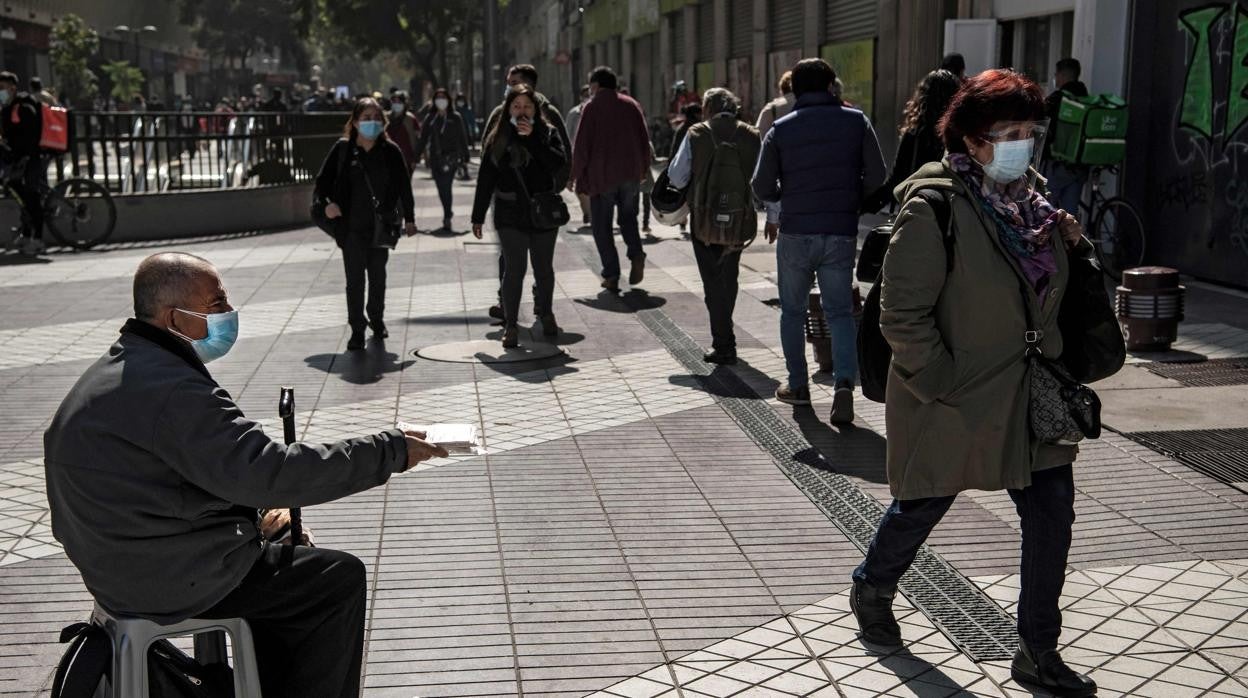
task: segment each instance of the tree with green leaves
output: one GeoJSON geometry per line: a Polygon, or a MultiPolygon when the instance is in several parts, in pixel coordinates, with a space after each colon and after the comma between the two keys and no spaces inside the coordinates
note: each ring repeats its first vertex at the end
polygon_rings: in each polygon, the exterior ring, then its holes
{"type": "Polygon", "coordinates": [[[452,37],[464,41],[479,29],[481,21],[481,0],[319,0],[321,33],[338,37],[337,46],[349,46],[365,58],[370,58],[384,51],[392,51],[407,58],[412,66],[421,70],[436,85],[445,86],[450,75],[448,39],[452,37]]]}
{"type": "Polygon", "coordinates": [[[144,76],[141,70],[127,61],[113,61],[103,65],[102,70],[108,77],[112,85],[110,95],[116,99],[128,103],[136,97],[141,95],[144,82],[144,76]]]}
{"type": "Polygon", "coordinates": [[[279,51],[283,57],[292,61],[301,71],[308,68],[306,40],[317,5],[317,0],[180,0],[180,21],[191,28],[196,43],[211,54],[240,64],[258,51],[279,51]]]}
{"type": "Polygon", "coordinates": [[[50,55],[55,83],[62,103],[68,107],[81,103],[90,103],[98,93],[98,78],[89,66],[89,61],[99,50],[99,35],[80,16],[71,13],[63,16],[57,21],[51,32],[50,42],[51,46],[50,55]]]}

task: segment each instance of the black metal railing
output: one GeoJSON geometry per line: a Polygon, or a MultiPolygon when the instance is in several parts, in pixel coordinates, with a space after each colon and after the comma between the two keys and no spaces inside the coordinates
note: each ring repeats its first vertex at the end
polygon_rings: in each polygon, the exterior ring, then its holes
{"type": "Polygon", "coordinates": [[[49,172],[50,181],[79,176],[97,181],[116,193],[173,192],[187,190],[224,189],[305,182],[314,178],[327,152],[340,135],[347,113],[82,112],[70,112],[69,151],[53,159],[49,172]]]}

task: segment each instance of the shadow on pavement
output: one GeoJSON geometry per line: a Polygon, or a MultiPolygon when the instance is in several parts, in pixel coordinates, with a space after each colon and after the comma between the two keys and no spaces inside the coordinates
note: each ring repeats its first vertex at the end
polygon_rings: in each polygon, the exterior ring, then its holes
{"type": "Polygon", "coordinates": [[[669,382],[674,385],[696,389],[718,397],[746,399],[764,399],[773,392],[779,384],[776,380],[740,359],[735,366],[716,365],[709,375],[685,374],[677,374],[669,376],[669,382]]]}
{"type": "Polygon", "coordinates": [[[605,289],[592,299],[576,298],[574,302],[596,310],[620,313],[634,313],[639,311],[659,308],[666,304],[666,299],[660,296],[653,296],[643,289],[631,289],[622,293],[614,293],[605,289]]]}
{"type": "Polygon", "coordinates": [[[877,665],[895,674],[898,679],[904,680],[906,691],[920,698],[969,698],[978,694],[964,690],[961,684],[925,658],[911,653],[908,649],[903,649],[878,658],[877,665]]]}
{"type": "Polygon", "coordinates": [[[34,257],[14,253],[16,254],[6,254],[0,255],[0,266],[11,266],[41,264],[48,264],[54,262],[50,258],[42,256],[34,257]]]}
{"type": "Polygon", "coordinates": [[[888,483],[885,463],[886,443],[884,438],[872,430],[852,425],[834,427],[826,421],[827,415],[807,407],[795,407],[792,414],[800,430],[813,447],[794,455],[797,460],[813,467],[828,470],[877,484],[888,483]]]}
{"type": "Polygon", "coordinates": [[[400,362],[397,354],[386,350],[384,339],[371,337],[364,351],[350,351],[338,354],[319,354],[306,357],[305,362],[308,366],[337,376],[347,382],[359,385],[373,384],[382,380],[385,374],[401,372],[415,363],[414,359],[400,362]]]}

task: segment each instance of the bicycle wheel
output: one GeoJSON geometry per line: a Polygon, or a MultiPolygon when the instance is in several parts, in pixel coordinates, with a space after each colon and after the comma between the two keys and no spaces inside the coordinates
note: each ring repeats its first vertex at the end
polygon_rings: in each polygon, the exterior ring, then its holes
{"type": "Polygon", "coordinates": [[[114,230],[116,223],[116,208],[110,193],[99,183],[84,179],[70,179],[59,182],[44,198],[44,217],[49,230],[58,241],[76,249],[88,249],[107,240],[114,230]]]}
{"type": "Polygon", "coordinates": [[[1134,206],[1122,197],[1115,197],[1104,202],[1097,212],[1093,225],[1093,240],[1097,255],[1106,273],[1116,280],[1120,280],[1124,270],[1142,265],[1145,252],[1145,233],[1142,218],[1134,206]]]}

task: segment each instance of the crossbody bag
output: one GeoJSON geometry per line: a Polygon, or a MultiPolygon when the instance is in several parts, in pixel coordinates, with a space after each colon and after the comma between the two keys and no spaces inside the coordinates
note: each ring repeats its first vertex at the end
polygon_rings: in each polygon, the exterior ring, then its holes
{"type": "Polygon", "coordinates": [[[381,206],[371,182],[367,169],[363,162],[356,157],[355,161],[361,168],[366,185],[368,189],[373,208],[374,225],[371,246],[375,248],[395,249],[401,235],[402,225],[402,218],[397,201],[393,210],[389,212],[382,212],[381,206]]]}

